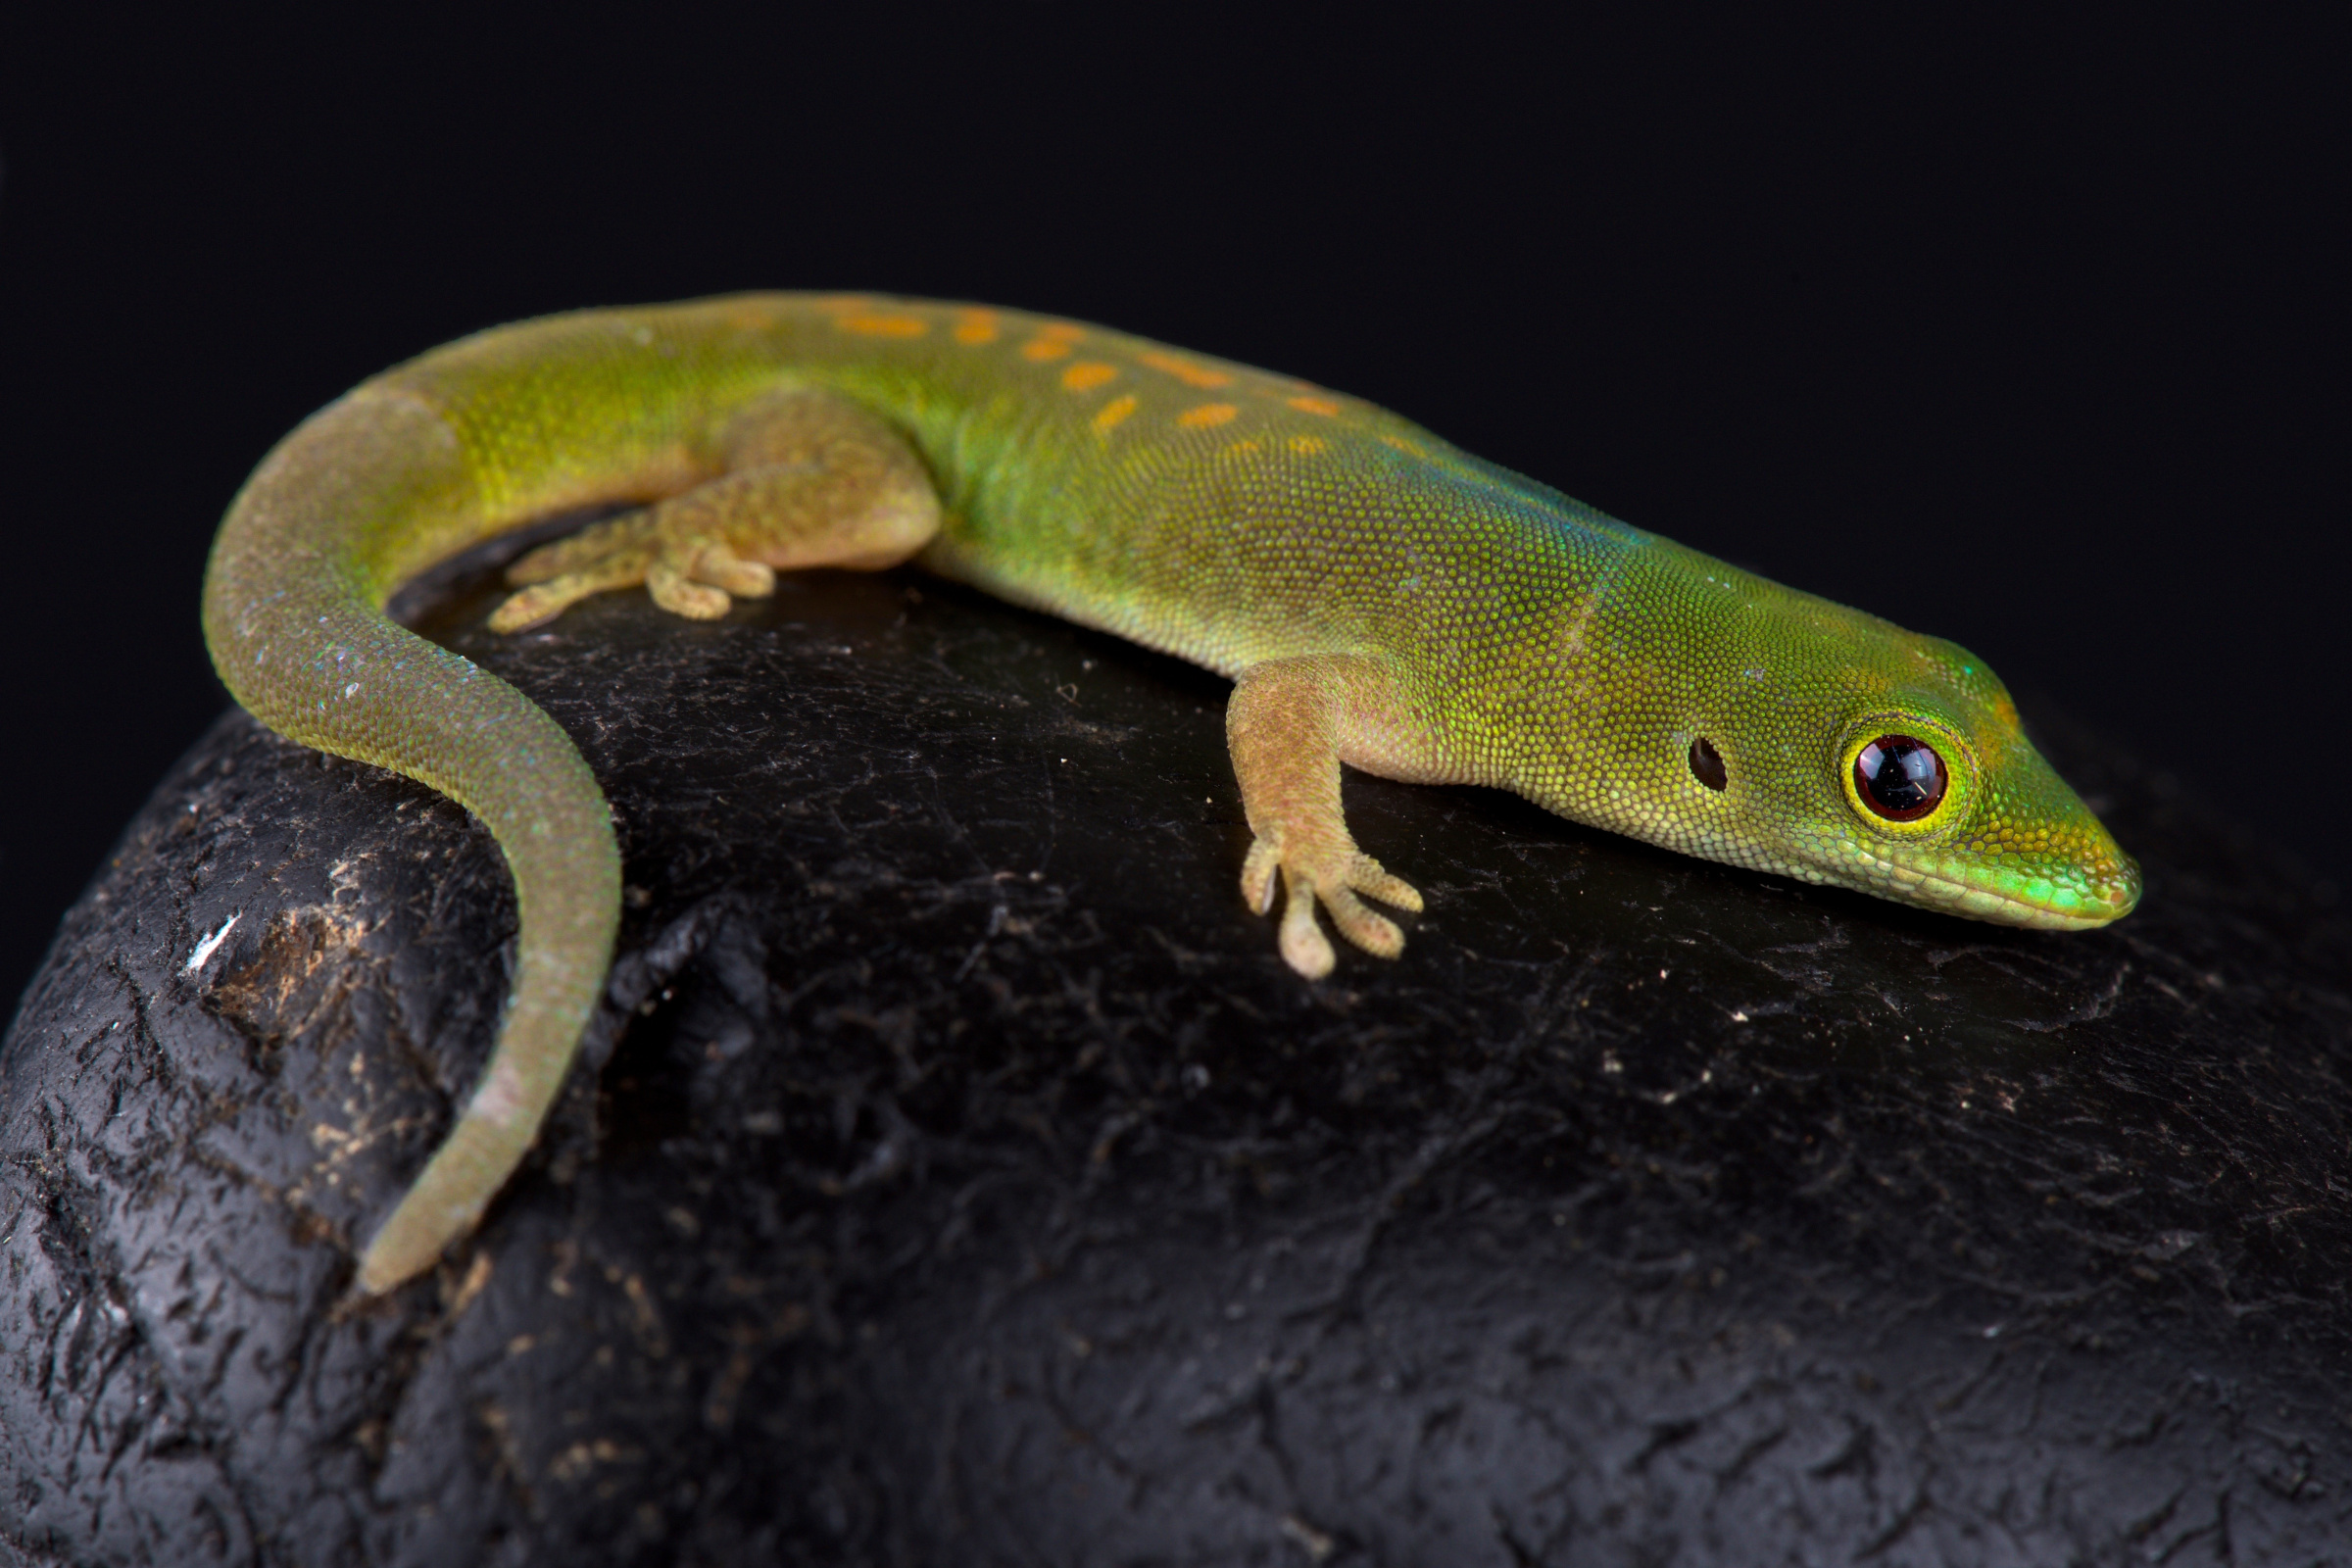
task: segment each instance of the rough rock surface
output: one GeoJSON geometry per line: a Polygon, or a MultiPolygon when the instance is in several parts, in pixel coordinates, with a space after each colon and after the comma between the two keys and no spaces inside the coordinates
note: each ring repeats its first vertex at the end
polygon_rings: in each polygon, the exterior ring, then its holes
{"type": "Polygon", "coordinates": [[[2352,933],[2320,889],[2071,732],[2044,739],[2150,870],[2144,911],[2106,933],[2060,937],[1966,924],[1654,853],[1486,793],[1348,780],[1358,837],[1430,896],[1398,964],[1347,954],[1333,982],[1301,984],[1235,893],[1246,833],[1221,743],[1222,683],[1116,643],[908,575],[810,577],[722,623],[690,627],[617,595],[512,644],[479,633],[480,593],[457,594],[431,625],[538,698],[580,741],[617,808],[631,894],[607,1017],[535,1158],[442,1273],[376,1304],[348,1299],[353,1250],[417,1167],[484,1055],[503,990],[514,904],[493,845],[456,808],[404,780],[305,753],[227,715],[164,783],[65,926],[0,1055],[0,1563],[1388,1564],[2318,1562],[2352,1556],[2352,933]]]}

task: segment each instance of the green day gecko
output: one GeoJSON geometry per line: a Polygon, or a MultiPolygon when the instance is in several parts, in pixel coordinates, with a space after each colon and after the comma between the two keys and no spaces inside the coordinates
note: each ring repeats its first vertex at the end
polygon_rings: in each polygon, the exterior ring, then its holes
{"type": "Polygon", "coordinates": [[[1396,415],[1309,384],[1088,325],[1006,310],[862,296],[754,294],[645,309],[592,311],[497,327],[368,379],[305,421],[268,456],[230,506],[210,558],[202,618],[216,668],[244,708],[291,740],[413,776],[477,813],[505,851],[518,894],[517,971],[491,1060],[452,1131],[362,1256],[359,1286],[381,1293],[417,1274],[473,1225],[534,1140],[605,981],[616,928],[621,869],[606,799],[571,739],[516,689],[386,618],[391,593],[434,563],[533,520],[593,505],[636,507],[520,558],[493,628],[522,631],[593,593],[644,584],[662,609],[698,619],[771,591],[776,570],[906,562],[1199,663],[1235,680],[1226,728],[1253,842],[1239,875],[1245,901],[1262,914],[1282,887],[1281,956],[1310,980],[1335,963],[1317,915],[1369,954],[1397,956],[1402,934],[1365,900],[1417,911],[1417,892],[1356,847],[1341,809],[1341,763],[1399,780],[1501,786],[1567,817],[1697,856],[1990,921],[2067,930],[2102,926],[2135,906],[2140,871],[2024,736],[2003,684],[1961,647],[1781,586],[1628,525],[1453,447],[1396,415]]]}

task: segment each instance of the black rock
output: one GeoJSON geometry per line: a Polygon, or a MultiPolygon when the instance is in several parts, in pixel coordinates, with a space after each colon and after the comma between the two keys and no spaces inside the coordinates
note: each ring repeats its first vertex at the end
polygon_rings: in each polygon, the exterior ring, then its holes
{"type": "Polygon", "coordinates": [[[1236,892],[1246,834],[1222,742],[1221,681],[914,575],[808,577],[723,623],[689,626],[616,595],[513,643],[479,632],[480,593],[454,602],[435,631],[533,694],[578,738],[617,808],[631,892],[607,1017],[530,1163],[441,1273],[377,1303],[350,1298],[353,1252],[419,1166],[483,1059],[506,985],[512,892],[487,835],[422,787],[293,747],[228,714],[165,782],[63,930],[0,1054],[0,1563],[1282,1564],[2318,1562],[2352,1554],[2352,1303],[2347,1303],[2352,934],[2322,888],[2068,729],[2041,738],[2150,873],[2141,912],[2088,936],[2001,931],[1654,853],[1489,793],[1348,781],[1358,838],[1430,897],[1396,964],[1346,952],[1331,983],[1299,982],[1236,892]]]}

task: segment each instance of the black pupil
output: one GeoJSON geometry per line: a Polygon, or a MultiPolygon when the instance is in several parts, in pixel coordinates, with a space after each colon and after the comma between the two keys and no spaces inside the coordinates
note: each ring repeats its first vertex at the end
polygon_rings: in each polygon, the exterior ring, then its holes
{"type": "Polygon", "coordinates": [[[1946,793],[1947,777],[1943,762],[1934,749],[1909,736],[1891,735],[1879,737],[1860,752],[1854,764],[1856,786],[1865,802],[1882,817],[1897,821],[1917,820],[1935,809],[1946,793]]]}

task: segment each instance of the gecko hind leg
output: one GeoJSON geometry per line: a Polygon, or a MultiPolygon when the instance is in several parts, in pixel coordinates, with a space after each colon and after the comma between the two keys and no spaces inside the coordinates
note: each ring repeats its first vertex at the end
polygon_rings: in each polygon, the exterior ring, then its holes
{"type": "Polygon", "coordinates": [[[794,391],[760,400],[731,416],[714,441],[717,474],[703,484],[527,553],[509,568],[508,581],[519,589],[492,613],[490,627],[505,634],[543,624],[591,595],[643,583],[658,606],[689,619],[723,616],[734,598],[762,598],[773,591],[776,570],[815,566],[881,567],[908,558],[936,533],[940,508],[927,473],[906,441],[886,423],[848,400],[816,391],[794,391]]]}
{"type": "Polygon", "coordinates": [[[1446,782],[1461,775],[1442,762],[1436,743],[1411,717],[1390,666],[1370,655],[1318,655],[1267,661],[1243,671],[1227,710],[1227,737],[1254,840],[1241,875],[1244,900],[1258,914],[1270,910],[1278,869],[1286,896],[1278,948],[1291,968],[1313,980],[1331,972],[1336,956],[1314,917],[1319,904],[1343,937],[1374,956],[1396,957],[1404,939],[1395,922],[1365,905],[1359,894],[1411,912],[1424,907],[1420,893],[1358,849],[1347,827],[1340,795],[1340,763],[1414,782],[1446,782]]]}

